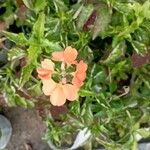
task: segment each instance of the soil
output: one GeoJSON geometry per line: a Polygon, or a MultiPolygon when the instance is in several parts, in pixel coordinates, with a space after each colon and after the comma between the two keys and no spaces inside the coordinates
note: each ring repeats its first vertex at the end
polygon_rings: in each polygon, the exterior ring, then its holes
{"type": "Polygon", "coordinates": [[[50,150],[50,149],[45,141],[42,140],[42,135],[43,137],[46,128],[45,128],[44,124],[41,119],[38,115],[36,111],[37,110],[31,109],[33,110],[21,108],[6,108],[4,111],[4,115],[9,119],[12,125],[13,131],[10,142],[8,144],[5,150],[50,150]]]}

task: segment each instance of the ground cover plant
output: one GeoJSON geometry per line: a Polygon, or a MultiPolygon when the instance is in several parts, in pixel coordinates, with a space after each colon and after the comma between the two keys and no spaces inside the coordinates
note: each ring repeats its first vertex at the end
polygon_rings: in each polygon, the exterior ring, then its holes
{"type": "Polygon", "coordinates": [[[137,150],[137,134],[143,138],[150,137],[150,131],[145,129],[150,127],[150,80],[149,76],[150,66],[149,62],[150,58],[150,0],[50,0],[15,0],[2,0],[0,3],[0,49],[0,91],[4,98],[8,106],[19,106],[27,108],[31,108],[35,107],[43,119],[43,123],[47,124],[47,131],[43,139],[46,141],[51,141],[58,147],[65,145],[71,145],[77,132],[86,128],[90,132],[90,136],[84,145],[85,149],[95,149],[101,145],[110,150],[137,150]]]}

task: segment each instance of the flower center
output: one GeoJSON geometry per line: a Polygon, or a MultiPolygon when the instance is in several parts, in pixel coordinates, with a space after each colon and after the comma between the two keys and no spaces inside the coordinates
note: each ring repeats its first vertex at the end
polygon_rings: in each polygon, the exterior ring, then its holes
{"type": "Polygon", "coordinates": [[[61,80],[62,84],[66,84],[67,80],[66,82],[66,73],[65,66],[65,62],[62,62],[61,67],[61,78],[62,76],[61,80]]]}

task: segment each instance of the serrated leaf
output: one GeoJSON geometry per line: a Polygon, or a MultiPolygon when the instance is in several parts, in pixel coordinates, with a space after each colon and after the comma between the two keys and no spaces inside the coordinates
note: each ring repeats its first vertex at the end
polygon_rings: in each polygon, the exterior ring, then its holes
{"type": "Polygon", "coordinates": [[[27,52],[28,50],[28,57],[27,55],[28,61],[28,63],[31,63],[35,65],[37,64],[37,59],[38,57],[41,53],[41,48],[37,46],[33,45],[32,45],[28,48],[27,52]]]}
{"type": "Polygon", "coordinates": [[[44,12],[41,12],[39,15],[39,16],[33,27],[33,33],[36,38],[38,38],[39,42],[44,36],[44,32],[45,28],[44,29],[45,20],[45,16],[44,12]]]}
{"type": "Polygon", "coordinates": [[[92,39],[94,40],[99,34],[103,34],[103,33],[107,27],[110,21],[111,17],[110,10],[109,11],[108,6],[103,3],[104,4],[100,4],[97,10],[97,16],[94,26],[93,30],[93,34],[92,39]]]}
{"type": "Polygon", "coordinates": [[[23,57],[24,55],[25,57],[25,53],[24,50],[23,50],[19,48],[11,48],[13,49],[9,50],[8,55],[8,59],[9,61],[13,61],[13,60],[18,58],[19,59],[23,57]]]}
{"type": "Polygon", "coordinates": [[[34,4],[34,9],[36,12],[37,13],[40,11],[44,10],[45,7],[47,3],[46,4],[46,0],[42,0],[42,1],[40,0],[36,0],[34,4]]]}
{"type": "Polygon", "coordinates": [[[29,64],[23,68],[21,73],[21,77],[19,82],[20,88],[23,87],[26,82],[29,81],[29,80],[31,76],[31,74],[34,68],[34,65],[33,64],[29,64]]]}
{"type": "Polygon", "coordinates": [[[45,39],[44,39],[41,44],[41,47],[47,47],[46,50],[47,53],[49,53],[53,51],[58,51],[62,50],[62,48],[59,44],[59,42],[50,42],[49,40],[45,39]]]}
{"type": "Polygon", "coordinates": [[[11,42],[12,41],[17,45],[22,45],[20,46],[24,45],[28,45],[29,44],[28,41],[24,35],[24,33],[21,33],[17,34],[5,31],[2,32],[4,36],[8,38],[11,42]]]}

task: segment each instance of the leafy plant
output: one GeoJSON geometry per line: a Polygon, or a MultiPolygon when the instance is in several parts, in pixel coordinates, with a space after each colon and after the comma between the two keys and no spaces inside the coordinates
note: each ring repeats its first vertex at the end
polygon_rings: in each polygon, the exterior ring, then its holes
{"type": "MultiPolygon", "coordinates": [[[[77,132],[86,128],[91,132],[91,136],[85,145],[90,147],[88,143],[93,143],[93,149],[97,148],[99,145],[103,145],[106,149],[115,150],[133,150],[137,149],[137,135],[141,135],[144,138],[149,137],[149,131],[145,130],[150,126],[150,120],[149,116],[150,112],[150,82],[149,78],[150,64],[149,65],[150,56],[149,48],[150,42],[150,1],[134,0],[101,0],[97,1],[85,0],[81,1],[61,0],[44,1],[34,0],[22,0],[18,1],[25,7],[27,12],[24,19],[19,18],[14,18],[13,25],[22,30],[11,32],[11,25],[8,30],[2,31],[2,35],[6,38],[3,49],[7,55],[7,59],[0,69],[0,77],[1,85],[0,89],[9,105],[26,107],[38,106],[45,110],[44,120],[47,126],[47,131],[44,139],[48,141],[50,140],[59,147],[66,144],[70,145],[77,132]],[[78,51],[78,56],[72,68],[68,63],[66,66],[68,73],[69,84],[73,84],[70,72],[76,72],[74,68],[81,59],[89,66],[86,73],[86,79],[78,92],[78,97],[76,101],[68,102],[65,105],[67,111],[56,116],[53,111],[57,111],[56,107],[51,105],[48,98],[42,94],[41,82],[38,77],[36,69],[40,66],[40,62],[44,59],[52,59],[53,53],[62,54],[60,61],[64,61],[64,49],[70,45],[78,51]],[[11,44],[7,47],[8,40],[11,44]]],[[[58,69],[55,70],[56,75],[51,78],[57,81],[62,74],[58,69]]],[[[10,0],[17,9],[21,8],[18,2],[14,3],[10,0]]],[[[55,62],[56,68],[61,68],[60,64],[55,62]]],[[[10,8],[10,4],[5,3],[5,7],[10,8]]],[[[17,10],[12,13],[16,14],[17,10]]],[[[51,71],[50,69],[45,71],[51,71]]]]}

